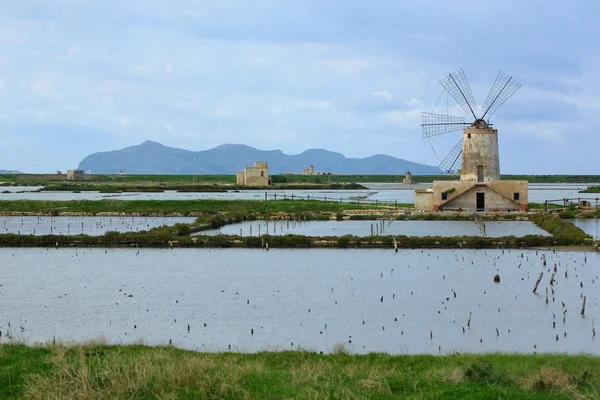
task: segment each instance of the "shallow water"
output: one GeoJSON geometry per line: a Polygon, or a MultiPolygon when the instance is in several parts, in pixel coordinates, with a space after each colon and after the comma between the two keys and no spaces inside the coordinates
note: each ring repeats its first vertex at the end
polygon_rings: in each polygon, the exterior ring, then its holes
{"type": "Polygon", "coordinates": [[[591,236],[596,235],[596,237],[600,237],[600,219],[595,218],[591,219],[569,219],[573,224],[581,229],[586,233],[591,236]]]}
{"type": "Polygon", "coordinates": [[[600,257],[598,253],[505,250],[405,250],[395,253],[391,250],[349,250],[317,249],[306,250],[190,249],[161,250],[141,249],[0,249],[0,338],[6,342],[8,336],[31,343],[53,339],[82,341],[103,335],[109,342],[131,342],[141,339],[150,344],[173,342],[175,346],[201,350],[233,350],[294,349],[298,347],[327,352],[337,343],[344,343],[351,352],[427,353],[479,352],[555,352],[600,354],[600,345],[592,336],[592,317],[598,323],[600,257]],[[545,290],[549,285],[549,270],[556,262],[558,271],[548,305],[545,301],[545,290]],[[531,293],[535,280],[542,270],[544,275],[537,294],[531,293]],[[587,295],[586,317],[580,316],[581,295],[587,295]],[[501,283],[493,283],[494,274],[500,274],[501,283]],[[543,267],[541,256],[547,257],[547,265],[543,267]],[[471,312],[471,325],[466,326],[471,312]]]}
{"type": "MultiPolygon", "coordinates": [[[[377,234],[386,235],[427,236],[482,236],[481,232],[475,223],[471,221],[429,221],[405,220],[389,222],[380,220],[376,221],[365,220],[347,221],[289,221],[252,221],[224,226],[218,229],[203,231],[198,234],[214,235],[221,234],[251,236],[259,236],[266,233],[273,235],[284,235],[291,234],[311,236],[336,236],[351,235],[363,237],[377,234]]],[[[519,237],[527,235],[534,235],[549,236],[549,234],[530,221],[485,221],[486,233],[488,237],[514,236],[519,237]]]]}
{"type": "MultiPolygon", "coordinates": [[[[200,199],[223,200],[264,200],[266,195],[269,200],[274,199],[276,194],[277,199],[288,198],[292,196],[305,198],[309,196],[322,198],[326,197],[330,201],[353,201],[357,197],[366,197],[370,201],[396,202],[406,204],[414,204],[414,189],[419,188],[429,188],[432,184],[424,184],[404,185],[400,183],[360,183],[368,189],[358,190],[270,190],[264,191],[248,190],[208,193],[179,193],[175,191],[166,191],[162,193],[115,193],[83,192],[79,193],[67,192],[31,192],[39,187],[0,187],[0,195],[0,200],[32,199],[37,200],[95,200],[108,199],[131,200],[189,200],[200,199]],[[12,193],[1,193],[1,192],[8,189],[12,193]],[[17,191],[26,191],[21,194],[17,191]]],[[[579,191],[599,183],[592,183],[574,184],[570,183],[556,184],[543,184],[529,183],[529,202],[542,203],[546,200],[583,197],[588,198],[597,197],[597,194],[589,194],[579,193],[579,191]]]]}
{"type": "Polygon", "coordinates": [[[92,236],[97,236],[102,235],[108,231],[125,232],[136,232],[166,225],[171,226],[177,223],[190,223],[194,222],[196,218],[190,217],[91,217],[69,216],[52,217],[42,216],[27,216],[23,217],[9,216],[0,216],[0,233],[9,233],[27,235],[47,235],[51,234],[60,235],[73,235],[84,234],[92,236]]]}

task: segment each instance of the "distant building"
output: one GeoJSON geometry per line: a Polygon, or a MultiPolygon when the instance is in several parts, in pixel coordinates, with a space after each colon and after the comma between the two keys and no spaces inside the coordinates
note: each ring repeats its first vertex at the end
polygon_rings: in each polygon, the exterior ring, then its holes
{"type": "Polygon", "coordinates": [[[82,170],[67,170],[67,180],[72,180],[76,181],[80,180],[84,180],[84,171],[82,170]]]}
{"type": "Polygon", "coordinates": [[[407,184],[408,185],[412,184],[412,175],[410,171],[407,171],[405,174],[405,178],[403,180],[403,184],[407,184]]]}
{"type": "Polygon", "coordinates": [[[314,175],[315,173],[314,169],[314,165],[312,164],[308,167],[304,167],[302,171],[302,175],[314,175]]]}
{"type": "Polygon", "coordinates": [[[238,185],[249,186],[267,186],[271,185],[271,181],[268,175],[268,167],[267,162],[255,162],[253,167],[245,167],[243,172],[236,172],[236,180],[238,185]]]}
{"type": "Polygon", "coordinates": [[[315,171],[314,166],[312,163],[309,167],[304,167],[302,171],[302,175],[331,175],[331,173],[327,172],[319,172],[315,171]]]}

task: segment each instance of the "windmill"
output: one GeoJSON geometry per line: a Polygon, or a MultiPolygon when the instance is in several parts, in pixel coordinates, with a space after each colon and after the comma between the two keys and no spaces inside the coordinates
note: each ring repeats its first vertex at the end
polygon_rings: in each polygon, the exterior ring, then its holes
{"type": "Polygon", "coordinates": [[[480,118],[476,113],[478,109],[469,85],[463,70],[461,69],[440,80],[441,85],[456,101],[467,114],[473,117],[473,122],[465,122],[465,118],[441,114],[422,112],[422,137],[426,138],[463,130],[463,136],[438,165],[443,173],[448,174],[455,173],[459,168],[461,171],[461,180],[475,180],[479,182],[500,179],[497,130],[493,129],[488,120],[497,110],[507,100],[522,86],[511,77],[500,71],[480,111],[480,118]]]}

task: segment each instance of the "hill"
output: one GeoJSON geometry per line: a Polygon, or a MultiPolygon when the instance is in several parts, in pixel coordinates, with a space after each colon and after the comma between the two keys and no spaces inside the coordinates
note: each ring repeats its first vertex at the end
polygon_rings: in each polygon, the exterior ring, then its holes
{"type": "Polygon", "coordinates": [[[279,150],[260,150],[246,145],[230,144],[222,145],[212,149],[197,152],[165,146],[157,142],[147,141],[141,144],[114,151],[94,153],[84,158],[79,164],[79,168],[92,173],[117,173],[121,171],[130,174],[232,174],[238,171],[242,171],[244,167],[253,165],[254,161],[268,161],[271,174],[281,174],[286,172],[300,173],[304,167],[314,164],[315,170],[337,174],[402,174],[409,169],[415,175],[428,174],[438,174],[440,170],[436,167],[412,162],[381,154],[365,158],[347,158],[342,154],[320,149],[311,149],[295,155],[287,155],[279,150]]]}

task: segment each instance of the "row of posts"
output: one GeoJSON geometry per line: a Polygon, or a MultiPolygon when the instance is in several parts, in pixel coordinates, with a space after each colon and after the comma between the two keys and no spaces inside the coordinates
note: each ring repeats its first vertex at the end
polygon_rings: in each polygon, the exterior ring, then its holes
{"type": "MultiPolygon", "coordinates": [[[[295,197],[301,199],[303,198],[299,196],[295,196],[293,193],[291,196],[287,197],[285,193],[283,195],[283,200],[290,198],[292,202],[293,201],[295,197]]],[[[327,203],[327,195],[322,198],[318,198],[313,196],[313,199],[318,199],[316,200],[323,199],[325,203],[326,201],[327,203]]],[[[277,199],[277,193],[273,193],[273,200],[276,201],[277,199]]],[[[265,192],[265,201],[268,201],[268,194],[269,193],[265,192]]],[[[311,200],[311,196],[307,194],[306,200],[309,201],[311,200]]],[[[343,197],[340,197],[339,202],[343,204],[343,197]]],[[[356,199],[357,204],[360,204],[360,198],[356,199]]],[[[398,201],[394,200],[394,206],[397,207],[397,202],[398,201]]],[[[375,205],[378,205],[378,199],[375,199],[375,205]]],[[[331,201],[334,198],[330,198],[331,201]]],[[[281,199],[281,194],[280,197],[281,199]]]]}

